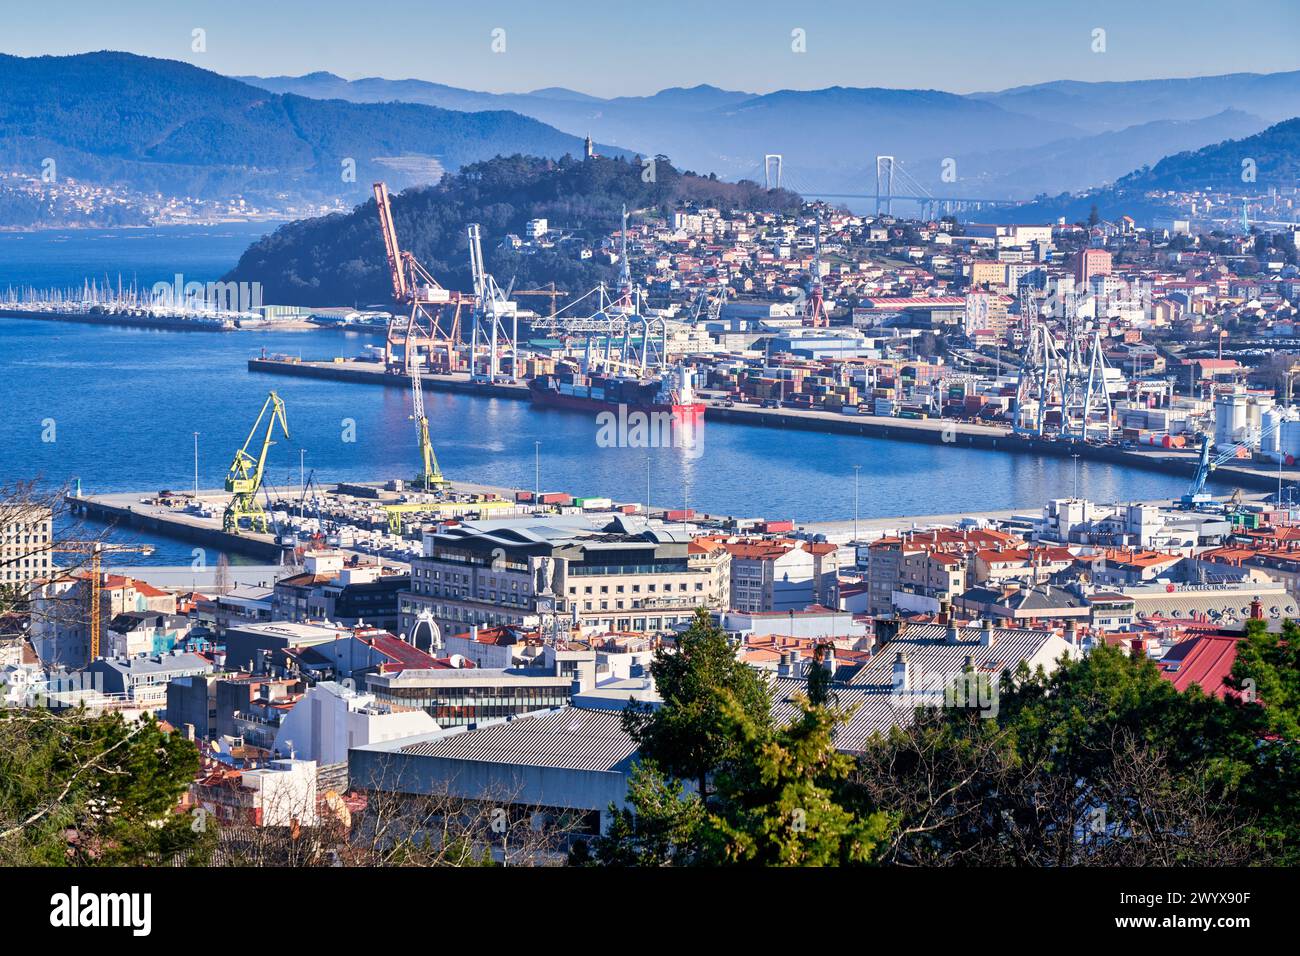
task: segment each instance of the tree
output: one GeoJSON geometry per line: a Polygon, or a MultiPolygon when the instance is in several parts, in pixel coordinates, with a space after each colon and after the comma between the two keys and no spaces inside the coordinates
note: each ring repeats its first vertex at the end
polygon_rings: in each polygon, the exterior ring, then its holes
{"type": "Polygon", "coordinates": [[[1264,620],[1252,620],[1247,623],[1244,639],[1239,642],[1237,656],[1229,681],[1230,686],[1239,692],[1245,713],[1258,722],[1261,732],[1293,741],[1300,740],[1300,627],[1293,621],[1285,621],[1280,633],[1270,633],[1264,620]]]}
{"type": "Polygon", "coordinates": [[[1063,662],[1053,674],[1019,672],[1002,676],[994,720],[959,708],[922,710],[914,724],[870,745],[853,783],[864,810],[888,809],[900,814],[899,825],[882,854],[885,861],[919,865],[1171,865],[1261,862],[1285,845],[1296,815],[1286,806],[1280,819],[1268,816],[1268,800],[1277,801],[1280,781],[1294,786],[1295,770],[1280,771],[1280,762],[1240,718],[1234,706],[1195,688],[1180,694],[1145,657],[1139,660],[1103,645],[1082,659],[1063,662]]]}
{"type": "Polygon", "coordinates": [[[0,865],[169,865],[177,855],[187,855],[199,863],[211,845],[210,833],[176,809],[199,765],[198,751],[190,740],[166,730],[151,716],[129,723],[116,714],[94,716],[81,711],[62,715],[36,707],[0,712],[0,865]]]}
{"type": "Polygon", "coordinates": [[[699,609],[689,629],[678,636],[675,650],[658,649],[651,664],[651,673],[664,704],[660,707],[630,705],[624,714],[624,727],[638,743],[641,758],[657,765],[666,775],[696,782],[700,793],[707,796],[709,776],[743,756],[743,745],[733,735],[734,723],[727,710],[732,701],[757,728],[771,729],[770,698],[767,686],[753,669],[739,660],[725,633],[713,623],[707,610],[699,609]]]}

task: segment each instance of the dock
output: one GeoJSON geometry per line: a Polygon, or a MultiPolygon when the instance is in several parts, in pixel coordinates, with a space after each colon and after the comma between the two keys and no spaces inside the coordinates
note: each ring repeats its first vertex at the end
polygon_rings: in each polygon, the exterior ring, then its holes
{"type": "MultiPolygon", "coordinates": [[[[708,405],[704,419],[778,429],[793,429],[1060,458],[1077,457],[1192,479],[1199,463],[1196,450],[1127,449],[1116,446],[1022,435],[1007,427],[960,422],[950,419],[906,419],[815,410],[772,408],[738,404],[733,406],[708,405]]],[[[369,384],[405,389],[411,386],[405,375],[388,373],[378,362],[357,360],[309,361],[295,359],[255,358],[248,360],[248,369],[254,372],[369,384]]],[[[1276,491],[1279,483],[1300,481],[1300,470],[1247,461],[1218,467],[1211,476],[1212,483],[1262,491],[1276,491]]],[[[527,387],[519,384],[474,382],[467,373],[423,373],[424,389],[524,401],[530,400],[527,387]]]]}

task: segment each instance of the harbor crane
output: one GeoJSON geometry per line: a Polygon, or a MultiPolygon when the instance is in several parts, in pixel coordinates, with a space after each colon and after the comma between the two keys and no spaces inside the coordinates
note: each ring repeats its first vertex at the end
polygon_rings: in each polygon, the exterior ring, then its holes
{"type": "Polygon", "coordinates": [[[241,521],[247,517],[251,530],[267,534],[268,522],[266,511],[258,500],[258,493],[262,485],[267,455],[272,444],[276,421],[285,440],[289,439],[284,403],[275,391],[270,391],[244,445],[236,452],[225,481],[225,490],[233,495],[223,514],[223,530],[229,533],[239,534],[241,521]],[[249,451],[262,425],[266,418],[266,429],[258,455],[254,457],[249,451]]]}
{"type": "Polygon", "coordinates": [[[473,222],[466,228],[474,293],[474,318],[471,349],[471,377],[474,381],[496,382],[502,377],[513,383],[517,381],[519,373],[518,324],[517,304],[510,299],[511,289],[502,290],[492,275],[485,268],[481,243],[481,230],[479,224],[473,222]],[[477,367],[480,339],[486,347],[486,370],[480,375],[477,367]],[[502,360],[509,355],[510,373],[504,377],[502,370],[502,360]],[[504,321],[507,317],[510,324],[508,330],[504,321]]]}
{"type": "MultiPolygon", "coordinates": [[[[1190,509],[1211,501],[1212,497],[1204,488],[1212,472],[1221,465],[1240,456],[1241,450],[1252,448],[1253,442],[1250,438],[1234,444],[1214,455],[1210,455],[1212,439],[1209,432],[1203,432],[1198,466],[1186,493],[1177,502],[1184,508],[1190,509]]],[[[1279,421],[1275,421],[1262,427],[1257,439],[1261,445],[1277,427],[1279,421]]]]}
{"type": "Polygon", "coordinates": [[[419,363],[414,363],[411,369],[412,403],[413,409],[411,418],[415,423],[421,464],[419,473],[415,476],[414,483],[422,488],[426,493],[448,484],[448,480],[442,475],[431,441],[429,433],[428,420],[425,412],[419,363]]]}
{"type": "Polygon", "coordinates": [[[372,184],[395,301],[410,308],[408,316],[394,315],[388,326],[385,345],[385,367],[392,372],[408,374],[421,351],[429,356],[430,365],[453,371],[456,366],[456,347],[459,342],[461,310],[466,300],[460,293],[447,290],[423,267],[411,252],[400,248],[391,209],[390,195],[383,181],[372,184]],[[445,332],[442,325],[444,309],[452,312],[445,332]]]}
{"type": "Polygon", "coordinates": [[[103,624],[101,609],[103,585],[102,557],[103,553],[131,553],[152,554],[156,548],[151,544],[110,543],[99,541],[60,541],[55,549],[62,552],[89,554],[89,585],[88,589],[89,607],[88,620],[89,642],[89,663],[101,656],[103,624]]]}

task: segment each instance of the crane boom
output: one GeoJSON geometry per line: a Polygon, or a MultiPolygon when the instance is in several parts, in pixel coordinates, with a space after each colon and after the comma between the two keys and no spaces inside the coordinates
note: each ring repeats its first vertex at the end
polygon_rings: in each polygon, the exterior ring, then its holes
{"type": "Polygon", "coordinates": [[[408,286],[393,220],[389,193],[386,185],[383,181],[374,183],[373,187],[387,259],[396,300],[404,301],[408,294],[408,286]]]}
{"type": "Polygon", "coordinates": [[[413,408],[412,419],[416,425],[417,439],[421,465],[420,472],[416,475],[415,484],[423,486],[425,492],[447,483],[440,470],[438,462],[431,443],[427,417],[425,412],[419,363],[414,363],[411,370],[412,400],[413,408]]]}

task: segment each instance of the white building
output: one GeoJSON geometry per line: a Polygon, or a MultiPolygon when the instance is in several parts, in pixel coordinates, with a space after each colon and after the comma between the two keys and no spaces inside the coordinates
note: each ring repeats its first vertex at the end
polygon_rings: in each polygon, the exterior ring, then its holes
{"type": "Polygon", "coordinates": [[[346,762],[348,749],[414,735],[433,733],[439,730],[437,723],[423,710],[397,711],[377,703],[373,694],[359,693],[336,682],[321,682],[310,688],[285,716],[275,737],[272,751],[302,760],[309,760],[324,765],[346,762]]]}

